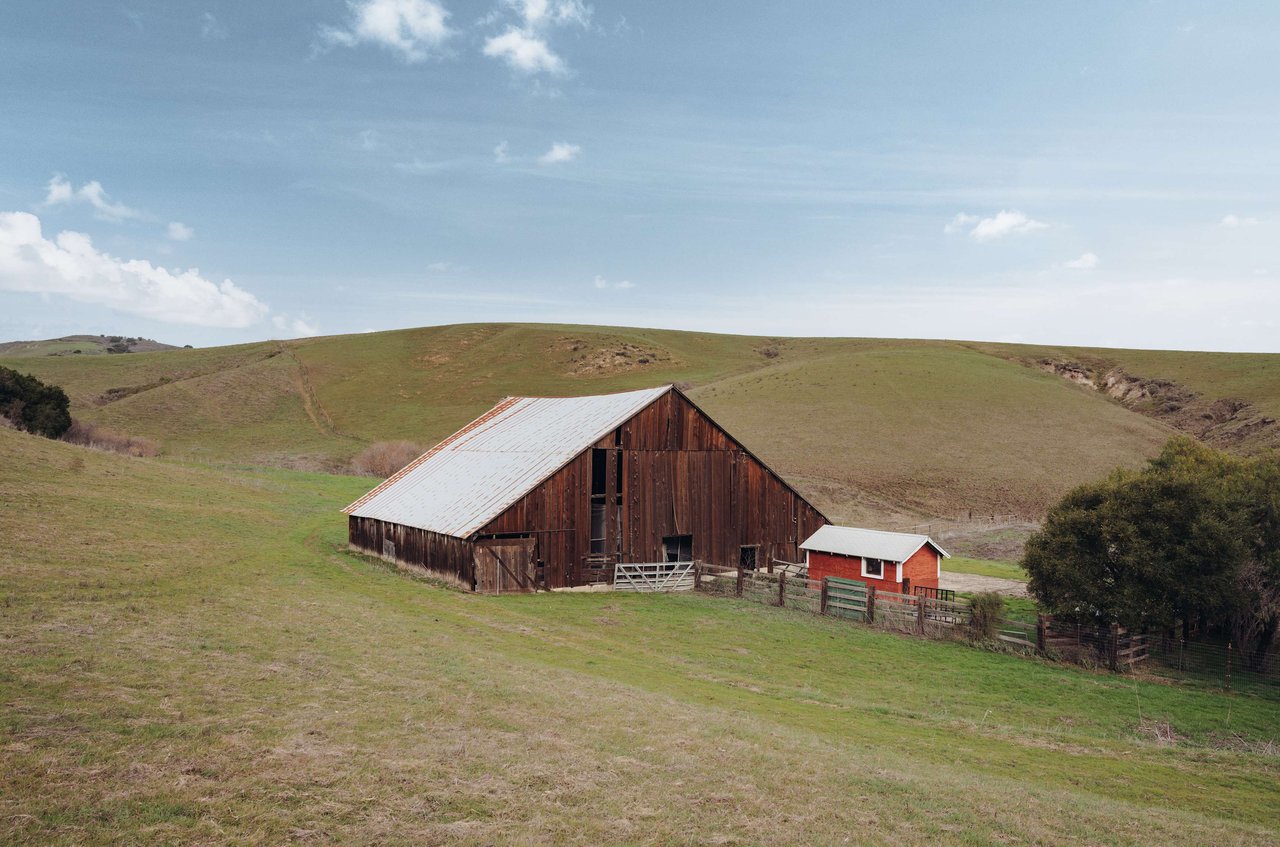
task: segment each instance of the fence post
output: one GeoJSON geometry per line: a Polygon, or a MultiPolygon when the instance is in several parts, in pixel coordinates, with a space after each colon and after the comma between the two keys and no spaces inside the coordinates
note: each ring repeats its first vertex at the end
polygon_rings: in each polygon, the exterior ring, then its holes
{"type": "Polygon", "coordinates": [[[1232,643],[1230,640],[1227,646],[1226,656],[1225,677],[1225,688],[1230,691],[1231,685],[1231,669],[1232,643]]]}
{"type": "Polygon", "coordinates": [[[915,597],[917,609],[917,630],[919,634],[923,635],[925,631],[925,606],[926,600],[922,595],[915,597]]]}
{"type": "Polygon", "coordinates": [[[778,575],[779,590],[779,594],[778,598],[780,607],[785,607],[785,592],[786,578],[787,576],[785,571],[780,571],[778,575]]]}
{"type": "Polygon", "coordinates": [[[828,591],[828,584],[827,577],[824,577],[821,582],[820,597],[820,615],[827,615],[828,591]]]}
{"type": "Polygon", "coordinates": [[[739,565],[736,578],[735,595],[738,597],[742,597],[744,584],[744,570],[739,565]]]}
{"type": "Polygon", "coordinates": [[[698,591],[701,587],[701,566],[699,562],[695,561],[694,566],[694,589],[698,591]]]}
{"type": "Polygon", "coordinates": [[[1036,647],[1037,651],[1041,653],[1045,653],[1046,627],[1045,618],[1043,614],[1037,614],[1036,647]]]}
{"type": "Polygon", "coordinates": [[[866,623],[874,623],[875,611],[876,588],[873,584],[863,583],[867,585],[866,604],[866,623]]]}
{"type": "Polygon", "coordinates": [[[1110,629],[1110,637],[1108,662],[1110,670],[1114,673],[1118,668],[1118,651],[1119,627],[1119,623],[1112,623],[1110,629]]]}

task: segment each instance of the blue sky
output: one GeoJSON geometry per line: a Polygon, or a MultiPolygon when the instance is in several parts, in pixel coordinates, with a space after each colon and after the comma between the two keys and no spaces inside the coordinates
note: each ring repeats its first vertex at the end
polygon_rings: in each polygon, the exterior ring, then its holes
{"type": "Polygon", "coordinates": [[[105,331],[198,345],[478,320],[570,321],[768,334],[937,337],[1128,346],[1280,352],[1280,12],[1276,3],[686,3],[561,0],[277,0],[273,2],[7,2],[0,20],[0,340],[105,331]]]}

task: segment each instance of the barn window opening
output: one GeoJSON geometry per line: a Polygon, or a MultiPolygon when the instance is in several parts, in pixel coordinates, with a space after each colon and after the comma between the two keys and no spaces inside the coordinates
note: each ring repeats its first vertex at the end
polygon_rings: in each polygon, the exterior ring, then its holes
{"type": "Polygon", "coordinates": [[[882,578],[884,574],[884,563],[882,559],[868,558],[864,558],[863,571],[863,576],[878,578],[882,578]]]}
{"type": "Polygon", "coordinates": [[[591,519],[590,552],[597,555],[606,553],[606,520],[605,505],[603,501],[597,502],[593,500],[591,507],[591,519]]]}
{"type": "Polygon", "coordinates": [[[692,535],[681,535],[677,536],[668,536],[663,538],[664,553],[666,562],[687,562],[692,561],[692,535]]]}
{"type": "Polygon", "coordinates": [[[740,568],[744,571],[754,571],[757,569],[758,553],[758,546],[754,545],[748,546],[740,546],[740,553],[739,562],[740,568]]]}
{"type": "Polygon", "coordinates": [[[592,485],[591,492],[593,496],[603,496],[606,492],[607,468],[606,449],[592,449],[592,485]]]}

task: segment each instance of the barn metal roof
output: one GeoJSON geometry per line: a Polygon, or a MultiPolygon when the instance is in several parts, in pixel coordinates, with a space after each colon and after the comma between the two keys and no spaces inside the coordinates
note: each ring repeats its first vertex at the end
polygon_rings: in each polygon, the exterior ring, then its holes
{"type": "Polygon", "coordinates": [[[464,538],[479,530],[578,455],[673,388],[668,386],[614,394],[564,398],[522,397],[506,398],[343,510],[347,513],[464,538]]]}
{"type": "Polygon", "coordinates": [[[800,549],[879,559],[894,562],[904,562],[926,544],[930,544],[948,559],[950,555],[926,535],[902,533],[832,525],[821,527],[800,545],[800,549]]]}

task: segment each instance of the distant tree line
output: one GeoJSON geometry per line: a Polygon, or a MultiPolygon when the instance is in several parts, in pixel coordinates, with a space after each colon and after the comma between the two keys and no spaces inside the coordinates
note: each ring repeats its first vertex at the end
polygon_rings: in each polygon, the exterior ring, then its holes
{"type": "Polygon", "coordinates": [[[1043,528],[1028,541],[1023,563],[1029,575],[1028,588],[1046,610],[1064,618],[1120,624],[1136,632],[1195,626],[1231,638],[1255,666],[1276,641],[1280,623],[1280,459],[1274,455],[1252,458],[1229,456],[1188,437],[1177,437],[1142,470],[1117,470],[1104,480],[1075,488],[1049,512],[1043,528]]]}
{"type": "Polygon", "coordinates": [[[47,384],[34,377],[9,368],[0,367],[0,414],[18,429],[52,438],[60,438],[71,426],[68,397],[60,387],[47,384]]]}

